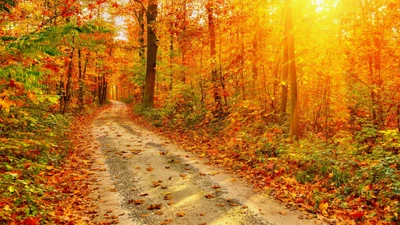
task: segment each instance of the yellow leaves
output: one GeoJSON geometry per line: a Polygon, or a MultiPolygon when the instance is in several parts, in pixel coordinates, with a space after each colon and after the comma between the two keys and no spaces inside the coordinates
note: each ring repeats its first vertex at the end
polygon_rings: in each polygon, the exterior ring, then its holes
{"type": "Polygon", "coordinates": [[[323,215],[327,214],[327,210],[329,206],[330,205],[326,202],[324,203],[320,203],[318,207],[322,214],[325,214],[323,215]]]}
{"type": "Polygon", "coordinates": [[[28,99],[32,101],[34,104],[38,104],[37,96],[33,92],[29,91],[27,94],[28,99]]]}
{"type": "Polygon", "coordinates": [[[5,205],[3,209],[5,210],[3,211],[11,211],[11,207],[9,205],[5,205]]]}
{"type": "Polygon", "coordinates": [[[4,99],[0,98],[0,108],[5,111],[7,112],[11,112],[10,111],[11,106],[15,106],[15,103],[12,101],[6,98],[7,99],[4,99]]]}

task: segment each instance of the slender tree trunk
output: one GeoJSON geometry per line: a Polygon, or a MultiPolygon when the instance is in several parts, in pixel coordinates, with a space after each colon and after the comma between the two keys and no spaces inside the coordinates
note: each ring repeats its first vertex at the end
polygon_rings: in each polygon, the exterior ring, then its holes
{"type": "Polygon", "coordinates": [[[291,137],[298,139],[299,133],[298,125],[299,123],[298,107],[297,84],[296,68],[295,59],[295,49],[293,29],[292,18],[292,11],[291,0],[286,0],[286,7],[287,12],[286,19],[285,28],[288,32],[288,40],[287,38],[288,46],[288,57],[289,63],[288,67],[290,79],[290,83],[291,105],[291,112],[290,129],[290,133],[291,137]]]}
{"type": "MultiPolygon", "coordinates": [[[[64,106],[62,112],[63,114],[67,111],[69,103],[71,99],[71,91],[72,81],[73,59],[75,48],[73,45],[70,55],[70,59],[67,70],[67,79],[65,95],[64,102],[64,106]]],[[[73,35],[72,43],[74,46],[75,40],[74,36],[73,35]]]]}
{"type": "Polygon", "coordinates": [[[97,93],[98,91],[97,96],[98,105],[101,105],[101,98],[100,98],[102,90],[102,77],[100,77],[97,82],[97,93]]]}
{"type": "Polygon", "coordinates": [[[400,133],[400,102],[397,106],[397,122],[398,130],[400,133]]]}
{"type": "Polygon", "coordinates": [[[216,65],[216,46],[215,29],[215,25],[213,13],[213,5],[212,0],[209,0],[206,6],[207,14],[208,18],[209,32],[210,54],[211,58],[211,79],[213,86],[213,88],[214,100],[216,104],[216,108],[215,110],[217,114],[218,114],[222,113],[221,98],[218,82],[218,73],[216,65]]]}
{"type": "Polygon", "coordinates": [[[157,0],[149,0],[148,4],[147,21],[148,25],[147,34],[148,41],[147,54],[147,60],[146,73],[145,84],[144,97],[143,106],[147,108],[153,107],[154,103],[155,79],[156,81],[156,70],[157,48],[158,50],[157,41],[157,37],[155,31],[155,24],[157,16],[157,0]]]}
{"type": "Polygon", "coordinates": [[[257,92],[257,88],[256,86],[258,79],[259,74],[258,76],[259,71],[258,66],[258,33],[257,31],[254,35],[252,45],[253,49],[252,50],[252,87],[251,89],[252,97],[254,100],[258,99],[257,92]]]}
{"type": "Polygon", "coordinates": [[[84,96],[83,89],[84,89],[83,72],[82,64],[81,60],[82,60],[81,54],[81,50],[79,47],[78,52],[78,76],[79,88],[78,95],[79,107],[81,111],[83,108],[83,104],[84,104],[83,100],[84,96]]]}
{"type": "Polygon", "coordinates": [[[280,110],[281,116],[285,116],[286,114],[287,107],[288,93],[288,87],[289,67],[289,57],[288,44],[289,28],[288,19],[286,16],[283,44],[284,48],[283,49],[283,71],[281,85],[282,86],[281,101],[280,110]]]}
{"type": "MultiPolygon", "coordinates": [[[[171,21],[169,29],[170,29],[170,40],[169,63],[170,75],[169,73],[170,79],[169,90],[170,92],[173,88],[173,68],[174,50],[174,36],[175,28],[174,21],[171,21]]],[[[174,5],[174,0],[172,0],[171,3],[171,7],[175,6],[174,5]]],[[[175,10],[174,11],[175,13],[175,10]]]]}
{"type": "Polygon", "coordinates": [[[139,39],[138,37],[139,45],[139,56],[142,61],[144,61],[145,53],[144,35],[145,29],[144,20],[144,16],[145,10],[142,8],[141,8],[138,15],[138,22],[140,27],[139,32],[139,39]]]}
{"type": "MultiPolygon", "coordinates": [[[[135,14],[137,18],[139,26],[140,27],[138,33],[139,39],[138,37],[139,47],[138,52],[140,60],[141,66],[141,70],[142,68],[144,71],[145,66],[145,40],[144,36],[145,30],[144,18],[145,10],[146,9],[142,8],[137,13],[135,10],[135,14]]],[[[144,92],[145,86],[144,84],[140,87],[142,102],[144,101],[144,92]]]]}

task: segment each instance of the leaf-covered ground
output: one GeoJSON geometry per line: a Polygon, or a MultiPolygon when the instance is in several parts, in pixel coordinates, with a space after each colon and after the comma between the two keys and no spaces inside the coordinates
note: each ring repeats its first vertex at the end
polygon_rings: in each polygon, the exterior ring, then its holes
{"type": "MultiPolygon", "coordinates": [[[[36,146],[40,148],[37,152],[17,147],[13,148],[9,148],[8,154],[0,156],[0,169],[1,173],[0,182],[1,195],[0,202],[0,224],[27,224],[31,225],[42,224],[80,224],[84,219],[86,214],[91,210],[92,206],[90,202],[87,198],[90,173],[89,169],[90,165],[89,157],[91,153],[89,146],[85,145],[85,127],[91,123],[92,119],[90,115],[77,116],[71,125],[66,129],[66,126],[62,128],[63,132],[53,134],[54,142],[47,140],[48,144],[52,144],[53,148],[46,149],[38,143],[36,146]]],[[[30,136],[31,141],[37,138],[45,140],[47,136],[43,133],[39,132],[30,136]]],[[[52,130],[49,126],[47,129],[52,130]]]]}
{"type": "Polygon", "coordinates": [[[317,136],[312,136],[304,138],[298,142],[294,142],[285,135],[284,126],[266,124],[261,112],[250,106],[239,105],[231,108],[226,117],[222,118],[216,118],[211,114],[202,114],[201,109],[197,111],[176,111],[181,107],[177,105],[172,108],[158,109],[144,112],[136,107],[135,111],[145,116],[134,119],[175,140],[188,150],[208,159],[211,163],[225,168],[249,180],[255,187],[263,190],[291,207],[296,207],[302,210],[314,213],[331,223],[338,224],[400,224],[400,158],[397,152],[400,134],[396,131],[379,132],[372,129],[364,129],[353,134],[342,133],[328,140],[317,136]],[[380,138],[372,144],[370,136],[380,138]]]}

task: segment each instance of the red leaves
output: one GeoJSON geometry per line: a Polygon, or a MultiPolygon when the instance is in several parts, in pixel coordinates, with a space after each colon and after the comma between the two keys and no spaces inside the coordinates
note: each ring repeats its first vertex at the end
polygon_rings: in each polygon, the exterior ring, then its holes
{"type": "Polygon", "coordinates": [[[115,3],[112,3],[112,7],[117,8],[119,7],[119,4],[117,2],[113,2],[115,3]]]}
{"type": "Polygon", "coordinates": [[[364,216],[364,212],[363,211],[360,211],[350,214],[350,218],[351,217],[354,219],[359,219],[363,217],[364,216]]]}
{"type": "Polygon", "coordinates": [[[266,167],[267,169],[272,170],[273,169],[275,164],[271,162],[272,163],[269,163],[266,167]]]}
{"type": "Polygon", "coordinates": [[[58,73],[60,70],[58,67],[52,64],[46,64],[45,67],[46,68],[55,72],[58,73]]]}
{"type": "Polygon", "coordinates": [[[15,82],[15,81],[11,79],[9,83],[9,86],[13,88],[14,87],[16,87],[15,82]]]}
{"type": "Polygon", "coordinates": [[[16,80],[10,79],[9,86],[12,88],[16,88],[21,90],[24,89],[24,85],[22,83],[18,82],[14,81],[16,80]]]}
{"type": "Polygon", "coordinates": [[[31,217],[29,217],[22,221],[22,224],[29,225],[39,225],[40,223],[40,219],[31,217]]]}

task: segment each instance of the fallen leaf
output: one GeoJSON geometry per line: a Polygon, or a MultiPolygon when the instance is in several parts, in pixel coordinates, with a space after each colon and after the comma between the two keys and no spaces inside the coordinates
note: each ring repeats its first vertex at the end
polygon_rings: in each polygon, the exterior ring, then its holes
{"type": "Polygon", "coordinates": [[[151,171],[155,170],[151,167],[147,167],[149,168],[146,168],[146,170],[151,172],[151,171]]]}
{"type": "Polygon", "coordinates": [[[156,187],[160,186],[160,185],[162,181],[160,180],[158,181],[153,181],[153,183],[152,187],[156,187]]]}
{"type": "Polygon", "coordinates": [[[364,216],[364,212],[360,211],[350,214],[351,217],[355,219],[359,219],[364,216]]]}
{"type": "Polygon", "coordinates": [[[173,197],[170,195],[165,195],[164,198],[164,200],[171,200],[173,197]]]}
{"type": "Polygon", "coordinates": [[[170,205],[173,205],[174,203],[175,202],[171,201],[166,204],[170,205]]]}
{"type": "Polygon", "coordinates": [[[159,224],[162,225],[170,224],[174,221],[172,219],[167,219],[163,221],[159,224]]]}
{"type": "Polygon", "coordinates": [[[322,214],[326,214],[327,213],[327,209],[329,205],[328,205],[327,201],[326,203],[323,203],[319,204],[319,208],[322,214]]]}
{"type": "Polygon", "coordinates": [[[155,214],[158,215],[162,215],[165,214],[161,211],[156,211],[155,214]]]}
{"type": "Polygon", "coordinates": [[[152,204],[148,206],[147,209],[148,210],[161,209],[162,205],[163,204],[152,204]]]}
{"type": "Polygon", "coordinates": [[[181,217],[185,216],[185,212],[179,212],[175,214],[179,217],[181,217]]]}
{"type": "Polygon", "coordinates": [[[215,197],[211,194],[207,194],[206,196],[205,194],[205,198],[210,199],[215,197]]]}
{"type": "Polygon", "coordinates": [[[142,199],[131,199],[133,200],[129,200],[128,203],[128,204],[132,204],[139,205],[144,203],[146,201],[142,199]]]}
{"type": "Polygon", "coordinates": [[[217,189],[221,188],[220,185],[213,185],[212,187],[213,189],[217,189]]]}

